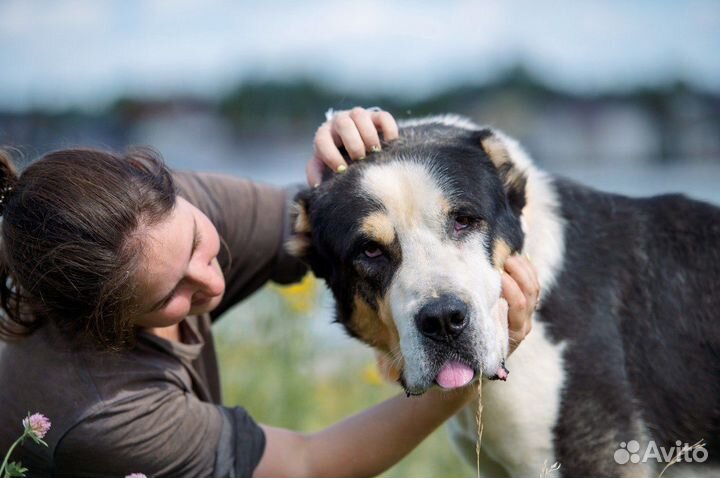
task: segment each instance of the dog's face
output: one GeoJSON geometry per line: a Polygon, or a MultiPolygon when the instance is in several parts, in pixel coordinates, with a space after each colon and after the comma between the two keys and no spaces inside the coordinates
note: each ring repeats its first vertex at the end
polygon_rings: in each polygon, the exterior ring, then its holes
{"type": "Polygon", "coordinates": [[[350,334],[380,351],[396,370],[407,393],[420,394],[436,383],[448,388],[463,385],[482,374],[493,378],[507,354],[508,334],[506,318],[491,313],[501,293],[501,270],[506,257],[523,246],[519,215],[524,203],[524,176],[513,168],[500,139],[488,130],[473,130],[440,124],[429,123],[401,129],[401,138],[367,160],[352,165],[347,172],[324,182],[317,190],[300,193],[291,250],[310,264],[316,275],[325,278],[337,302],[337,319],[350,334]]]}

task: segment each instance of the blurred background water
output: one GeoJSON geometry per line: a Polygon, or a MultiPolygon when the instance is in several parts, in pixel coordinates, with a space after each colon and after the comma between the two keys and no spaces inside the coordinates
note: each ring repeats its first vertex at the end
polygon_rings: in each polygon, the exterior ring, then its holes
{"type": "MultiPolygon", "coordinates": [[[[174,168],[225,172],[279,185],[304,181],[304,165],[312,151],[311,139],[327,108],[378,105],[400,118],[454,112],[500,128],[519,139],[541,167],[603,189],[637,196],[676,190],[720,205],[720,7],[715,1],[494,1],[273,1],[263,2],[140,0],[4,0],[0,5],[0,144],[16,148],[27,161],[53,149],[82,145],[121,150],[136,143],[155,147],[174,168]]],[[[259,421],[304,430],[316,430],[397,392],[394,387],[380,383],[371,353],[332,325],[332,303],[322,284],[311,277],[290,289],[270,285],[231,312],[217,327],[226,403],[245,405],[259,421]]],[[[472,470],[458,462],[441,430],[385,476],[470,476],[472,470]]]]}

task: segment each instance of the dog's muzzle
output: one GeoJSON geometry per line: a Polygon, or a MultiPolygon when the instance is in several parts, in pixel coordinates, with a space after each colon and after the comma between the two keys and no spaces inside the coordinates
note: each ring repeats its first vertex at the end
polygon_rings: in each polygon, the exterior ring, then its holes
{"type": "Polygon", "coordinates": [[[468,317],[469,313],[467,305],[457,297],[453,295],[443,295],[427,303],[419,310],[415,317],[415,322],[418,329],[424,336],[436,342],[450,344],[456,340],[461,335],[468,325],[468,317]]]}

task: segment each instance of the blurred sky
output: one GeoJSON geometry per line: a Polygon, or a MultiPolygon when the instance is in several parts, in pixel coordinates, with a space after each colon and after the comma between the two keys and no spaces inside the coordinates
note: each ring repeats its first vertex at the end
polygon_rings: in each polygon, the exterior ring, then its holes
{"type": "Polygon", "coordinates": [[[660,84],[680,78],[708,90],[720,92],[720,3],[716,0],[676,1],[653,0],[555,1],[350,1],[328,0],[307,1],[157,0],[0,0],[0,109],[22,110],[31,107],[101,106],[121,94],[155,96],[189,93],[213,98],[245,78],[288,78],[301,76],[319,79],[336,88],[418,95],[459,83],[486,81],[515,63],[522,63],[551,84],[579,92],[660,84]]]}

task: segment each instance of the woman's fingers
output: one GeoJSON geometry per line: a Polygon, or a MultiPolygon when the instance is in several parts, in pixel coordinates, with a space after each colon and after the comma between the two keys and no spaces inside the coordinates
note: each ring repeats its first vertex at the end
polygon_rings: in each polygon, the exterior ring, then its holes
{"type": "Polygon", "coordinates": [[[522,256],[516,255],[508,258],[505,263],[505,270],[516,282],[532,307],[534,309],[538,301],[540,289],[537,275],[533,266],[528,259],[522,256]]]}
{"type": "Polygon", "coordinates": [[[380,150],[380,141],[378,132],[371,118],[371,113],[363,108],[358,107],[351,109],[350,116],[355,124],[364,144],[365,152],[375,152],[380,150]]]}
{"type": "Polygon", "coordinates": [[[323,171],[325,167],[323,160],[318,157],[320,156],[314,155],[311,159],[306,166],[306,175],[307,181],[310,186],[314,188],[319,186],[322,180],[323,171]]]}
{"type": "Polygon", "coordinates": [[[529,260],[520,256],[511,256],[505,263],[505,270],[502,274],[502,295],[508,303],[508,320],[510,349],[511,353],[532,329],[532,316],[538,304],[540,288],[535,270],[529,260]]]}
{"type": "Polygon", "coordinates": [[[306,168],[306,175],[309,184],[314,187],[321,183],[325,166],[336,172],[343,172],[348,166],[339,149],[343,146],[352,160],[362,160],[369,152],[379,151],[381,147],[380,134],[385,141],[390,141],[398,138],[398,127],[392,115],[379,109],[372,109],[368,110],[358,107],[348,111],[338,112],[319,128],[315,136],[314,145],[314,154],[306,168]]]}
{"type": "Polygon", "coordinates": [[[393,116],[388,112],[379,110],[371,112],[371,119],[377,131],[382,132],[384,141],[391,141],[397,139],[399,135],[399,130],[396,122],[393,116]]]}
{"type": "Polygon", "coordinates": [[[347,112],[342,112],[337,114],[332,120],[333,130],[339,137],[347,152],[351,159],[356,160],[366,157],[366,150],[365,145],[353,117],[347,112]]]}
{"type": "Polygon", "coordinates": [[[511,335],[519,335],[523,338],[527,330],[533,310],[528,308],[528,300],[515,280],[508,273],[502,273],[502,295],[508,304],[508,324],[511,335]]]}
{"type": "MultiPolygon", "coordinates": [[[[339,138],[333,130],[333,123],[325,123],[320,127],[316,133],[314,143],[314,156],[311,161],[318,159],[323,164],[335,171],[342,167],[348,167],[338,148],[338,144],[339,138]]],[[[319,170],[322,171],[322,166],[319,170]]]]}

